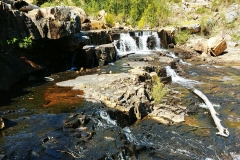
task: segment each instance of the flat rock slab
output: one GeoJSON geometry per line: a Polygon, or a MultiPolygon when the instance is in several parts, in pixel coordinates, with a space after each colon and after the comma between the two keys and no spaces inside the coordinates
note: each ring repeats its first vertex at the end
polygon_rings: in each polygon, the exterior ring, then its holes
{"type": "Polygon", "coordinates": [[[147,115],[151,110],[153,104],[152,102],[153,100],[151,96],[151,86],[145,83],[146,80],[151,80],[151,76],[146,72],[142,69],[132,69],[131,73],[109,74],[91,75],[81,76],[74,79],[57,83],[58,86],[62,86],[73,87],[74,90],[83,90],[85,95],[80,95],[88,100],[99,101],[103,103],[108,107],[116,109],[128,114],[130,123],[135,121],[136,119],[140,119],[147,115]],[[143,76],[146,78],[141,78],[143,76]]]}
{"type": "Polygon", "coordinates": [[[183,122],[186,114],[186,107],[181,106],[176,104],[179,102],[178,93],[173,93],[173,91],[169,91],[168,95],[164,99],[162,104],[155,105],[152,95],[151,90],[152,86],[151,84],[152,76],[157,74],[154,72],[149,73],[144,70],[150,67],[154,67],[145,62],[127,62],[126,66],[134,68],[129,70],[129,73],[109,74],[96,74],[92,75],[80,76],[75,79],[70,80],[57,83],[58,86],[72,87],[73,90],[83,90],[84,94],[78,96],[85,98],[89,101],[99,102],[104,103],[107,107],[116,109],[124,113],[129,116],[129,122],[130,124],[137,119],[141,119],[145,116],[149,115],[148,116],[162,123],[167,124],[173,124],[183,122]]]}

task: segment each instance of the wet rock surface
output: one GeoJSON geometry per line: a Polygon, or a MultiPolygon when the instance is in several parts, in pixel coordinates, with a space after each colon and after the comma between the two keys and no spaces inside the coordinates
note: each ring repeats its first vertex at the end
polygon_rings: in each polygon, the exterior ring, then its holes
{"type": "MultiPolygon", "coordinates": [[[[75,104],[75,110],[71,110],[71,113],[46,114],[46,111],[37,111],[37,114],[26,116],[30,109],[20,109],[21,106],[8,111],[0,112],[5,117],[10,116],[11,120],[4,118],[6,127],[0,134],[5,134],[4,139],[5,143],[0,148],[0,153],[4,159],[9,159],[19,157],[26,159],[37,159],[41,158],[50,159],[147,159],[201,159],[221,157],[222,159],[236,157],[239,155],[238,147],[239,143],[239,131],[231,125],[239,125],[237,114],[239,110],[237,106],[239,102],[234,96],[239,97],[238,91],[233,89],[239,86],[234,76],[229,75],[221,68],[210,67],[212,75],[203,79],[205,84],[201,86],[213,102],[219,102],[223,107],[219,109],[223,119],[226,124],[230,124],[230,131],[232,138],[228,139],[224,139],[215,135],[216,130],[207,110],[197,106],[201,101],[192,95],[187,91],[177,85],[171,85],[175,91],[181,89],[181,93],[170,90],[159,105],[155,105],[152,112],[157,111],[169,125],[164,125],[153,119],[146,116],[142,119],[130,125],[129,116],[123,112],[107,107],[105,103],[86,102],[78,107],[75,104]],[[189,114],[185,119],[185,123],[174,124],[161,114],[163,111],[169,113],[165,115],[179,114],[186,112],[189,114]],[[232,77],[231,83],[236,84],[226,87],[218,84],[224,79],[226,84],[230,81],[226,76],[232,77]],[[217,84],[209,84],[210,79],[218,79],[217,84]],[[232,115],[228,117],[221,113],[226,112],[232,115]],[[230,109],[223,106],[236,106],[237,107],[230,109]],[[222,86],[226,93],[220,91],[222,86]],[[187,110],[180,106],[188,106],[187,110]],[[21,114],[19,118],[12,117],[21,114]],[[225,98],[230,98],[230,103],[225,98]],[[223,148],[226,152],[222,153],[223,148]],[[214,77],[219,75],[219,78],[214,77]],[[221,97],[216,97],[217,94],[221,97]]],[[[155,63],[165,65],[168,63],[159,62],[165,58],[160,57],[152,59],[146,56],[129,56],[128,58],[132,57],[131,61],[122,59],[122,64],[118,60],[114,65],[104,66],[105,72],[114,71],[113,66],[128,70],[133,68],[132,73],[144,74],[146,71],[153,72],[156,68],[146,63],[155,63]],[[142,65],[144,69],[139,69],[142,65]]],[[[200,65],[184,70],[192,78],[197,78],[201,72],[205,73],[205,68],[200,65]]],[[[178,61],[173,60],[172,66],[179,69],[178,61]]],[[[160,76],[167,76],[162,70],[160,76]]],[[[111,95],[118,90],[110,90],[111,95]]],[[[237,69],[233,68],[234,73],[238,73],[237,69]]],[[[101,90],[101,93],[106,94],[106,90],[101,90]]],[[[54,113],[58,109],[53,107],[54,113]]],[[[79,93],[74,93],[77,98],[79,93]]],[[[52,107],[46,107],[43,109],[49,109],[52,107]]],[[[29,99],[26,104],[30,105],[29,99]]],[[[123,83],[132,82],[129,80],[123,83]]],[[[99,72],[100,76],[103,72],[99,72]]],[[[97,83],[92,86],[97,86],[97,83]]]]}

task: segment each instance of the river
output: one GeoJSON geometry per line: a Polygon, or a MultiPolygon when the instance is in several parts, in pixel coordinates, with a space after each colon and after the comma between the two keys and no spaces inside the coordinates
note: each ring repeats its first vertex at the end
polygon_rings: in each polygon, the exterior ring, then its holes
{"type": "MultiPolygon", "coordinates": [[[[0,131],[0,159],[113,159],[198,159],[202,160],[219,159],[240,159],[240,110],[239,106],[240,100],[240,72],[237,64],[230,66],[206,64],[198,64],[180,63],[185,73],[181,78],[188,83],[192,82],[194,87],[202,91],[214,105],[223,126],[229,129],[230,134],[228,138],[216,135],[217,129],[208,110],[200,99],[188,90],[185,86],[173,81],[168,87],[182,93],[180,97],[182,105],[186,106],[188,110],[188,114],[185,118],[185,122],[168,126],[146,117],[129,126],[124,121],[124,116],[117,111],[108,109],[100,103],[87,102],[85,99],[77,97],[76,94],[85,94],[81,91],[73,91],[69,88],[56,87],[55,83],[74,78],[78,76],[75,71],[67,71],[54,74],[49,76],[55,80],[50,82],[33,79],[23,84],[17,84],[11,94],[1,99],[0,114],[5,119],[6,128],[0,131]],[[84,117],[84,126],[80,127],[78,132],[63,127],[65,120],[75,116],[84,117]]],[[[114,63],[102,67],[101,70],[108,73],[110,70],[114,73],[127,72],[128,68],[121,67],[123,64],[130,61],[135,61],[141,57],[154,57],[154,62],[148,62],[157,65],[160,63],[157,55],[148,50],[140,51],[131,46],[136,54],[120,59],[114,63]]],[[[123,35],[121,47],[130,40],[123,35]]],[[[121,55],[125,55],[133,51],[121,50],[121,55]]],[[[94,68],[89,74],[96,73],[98,68],[94,68]]],[[[157,46],[156,50],[161,51],[157,46]]]]}

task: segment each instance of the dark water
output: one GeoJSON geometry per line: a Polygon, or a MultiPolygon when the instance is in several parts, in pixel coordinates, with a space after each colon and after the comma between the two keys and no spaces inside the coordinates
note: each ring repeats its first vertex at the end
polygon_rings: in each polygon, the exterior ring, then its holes
{"type": "MultiPolygon", "coordinates": [[[[203,84],[194,86],[203,92],[209,99],[212,103],[220,105],[214,109],[219,113],[219,117],[223,126],[229,129],[230,135],[227,139],[216,135],[217,130],[211,117],[207,109],[199,107],[201,100],[190,92],[185,88],[177,84],[172,84],[168,87],[182,92],[181,98],[182,104],[188,107],[188,115],[185,123],[169,126],[161,124],[156,121],[146,118],[137,122],[130,126],[124,125],[117,120],[124,120],[124,114],[119,119],[118,112],[107,109],[102,104],[98,104],[87,102],[83,99],[76,99],[76,95],[81,93],[69,93],[70,89],[64,90],[55,87],[56,82],[77,77],[76,73],[72,71],[50,75],[55,81],[45,83],[37,81],[31,81],[26,85],[18,90],[18,93],[9,99],[1,99],[0,114],[5,119],[6,128],[0,132],[0,158],[7,159],[205,159],[228,159],[239,158],[240,152],[240,111],[239,107],[240,99],[240,83],[239,70],[228,66],[196,65],[183,65],[187,78],[203,82],[203,84]],[[88,122],[80,127],[80,131],[63,128],[64,123],[68,116],[76,113],[79,113],[89,118],[88,122]],[[57,95],[55,99],[46,99],[52,92],[57,95]],[[73,94],[67,97],[64,93],[73,94]]],[[[125,72],[130,68],[124,65],[128,61],[141,60],[141,56],[136,56],[132,58],[125,58],[103,67],[100,71],[96,69],[94,72],[110,72],[114,73],[125,72]]],[[[155,61],[150,63],[158,65],[159,61],[155,54],[155,61]]]]}

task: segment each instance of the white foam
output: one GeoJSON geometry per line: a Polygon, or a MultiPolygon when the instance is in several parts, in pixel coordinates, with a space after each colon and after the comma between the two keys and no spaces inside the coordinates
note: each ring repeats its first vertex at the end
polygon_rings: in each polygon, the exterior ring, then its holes
{"type": "Polygon", "coordinates": [[[100,113],[100,115],[102,119],[107,120],[105,121],[109,124],[113,124],[111,125],[117,126],[117,125],[116,121],[111,119],[109,115],[106,111],[99,111],[100,113]]]}
{"type": "Polygon", "coordinates": [[[167,76],[171,76],[173,84],[174,83],[176,83],[186,87],[193,87],[193,85],[198,84],[202,84],[201,82],[193,80],[188,79],[178,76],[178,74],[169,66],[164,67],[166,68],[167,76]]]}

